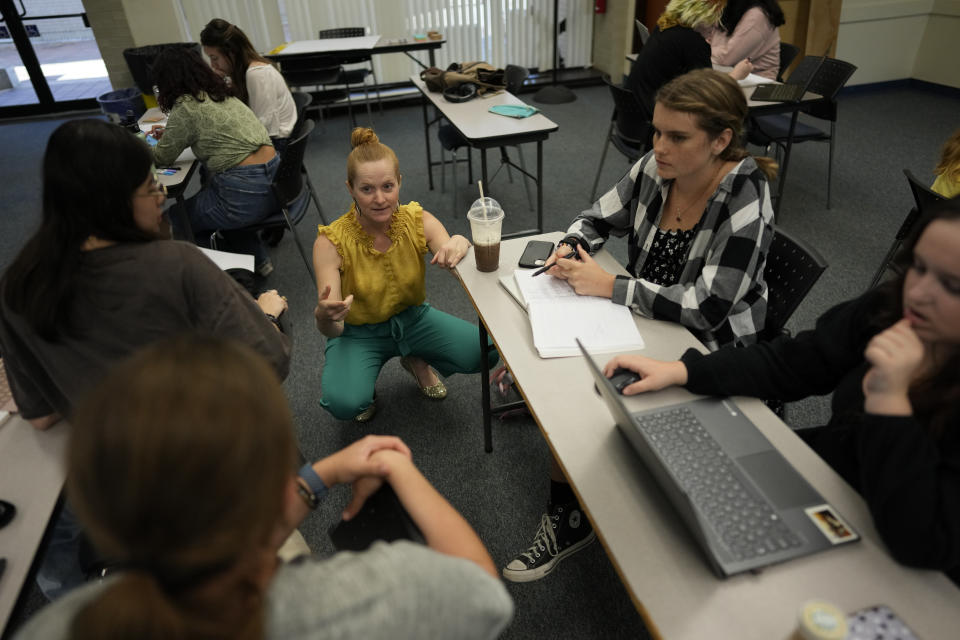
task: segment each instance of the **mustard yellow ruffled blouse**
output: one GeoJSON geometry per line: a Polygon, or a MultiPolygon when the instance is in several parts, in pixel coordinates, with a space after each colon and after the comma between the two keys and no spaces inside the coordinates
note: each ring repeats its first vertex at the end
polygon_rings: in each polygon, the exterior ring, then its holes
{"type": "Polygon", "coordinates": [[[377,251],[373,245],[373,238],[365,232],[357,220],[355,206],[331,224],[318,226],[318,234],[326,235],[336,248],[341,260],[340,274],[342,297],[354,294],[354,300],[345,322],[352,325],[373,324],[383,322],[409,307],[422,304],[425,300],[425,263],[423,257],[428,250],[423,227],[422,208],[415,200],[405,205],[400,205],[393,218],[387,234],[392,243],[386,252],[377,251]]]}

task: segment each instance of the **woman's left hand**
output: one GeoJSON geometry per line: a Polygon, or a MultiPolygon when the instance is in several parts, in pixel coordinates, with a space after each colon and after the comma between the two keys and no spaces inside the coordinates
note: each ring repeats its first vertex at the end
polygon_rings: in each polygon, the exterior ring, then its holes
{"type": "Polygon", "coordinates": [[[447,269],[451,269],[457,265],[462,259],[471,246],[470,242],[463,235],[456,235],[449,238],[447,242],[436,251],[430,263],[447,269]]]}
{"type": "Polygon", "coordinates": [[[865,397],[865,408],[867,412],[885,415],[911,415],[912,409],[909,399],[909,387],[919,371],[924,359],[924,346],[907,319],[903,319],[884,331],[874,336],[867,345],[864,356],[871,365],[863,379],[862,386],[865,397]]]}
{"type": "Polygon", "coordinates": [[[580,259],[566,258],[560,258],[549,273],[556,277],[567,280],[578,295],[589,295],[608,298],[612,298],[615,276],[605,271],[582,246],[577,246],[577,253],[580,259]]]}

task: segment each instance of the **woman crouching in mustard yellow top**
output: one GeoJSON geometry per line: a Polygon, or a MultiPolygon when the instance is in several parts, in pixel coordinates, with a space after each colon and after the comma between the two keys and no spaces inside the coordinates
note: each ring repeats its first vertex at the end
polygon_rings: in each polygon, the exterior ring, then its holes
{"type": "Polygon", "coordinates": [[[425,305],[425,266],[423,258],[428,249],[434,253],[431,263],[450,270],[460,261],[472,245],[462,235],[449,236],[441,222],[415,202],[399,205],[400,174],[396,154],[380,141],[370,128],[355,128],[351,137],[353,149],[347,159],[347,187],[355,202],[349,211],[330,225],[320,226],[313,252],[319,299],[315,312],[318,329],[328,337],[322,381],[321,405],[339,420],[367,421],[374,415],[374,386],[381,367],[392,357],[401,355],[401,364],[412,374],[424,395],[438,400],[446,396],[446,389],[431,366],[444,375],[480,372],[482,365],[476,326],[425,305]]]}

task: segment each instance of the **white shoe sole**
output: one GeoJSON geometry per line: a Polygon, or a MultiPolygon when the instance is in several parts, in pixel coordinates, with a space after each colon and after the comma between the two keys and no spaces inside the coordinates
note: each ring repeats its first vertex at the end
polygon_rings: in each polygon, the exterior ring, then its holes
{"type": "Polygon", "coordinates": [[[591,531],[587,537],[571,546],[561,552],[549,562],[541,566],[534,569],[515,570],[504,567],[502,570],[502,576],[508,581],[520,583],[536,581],[545,577],[555,569],[561,561],[585,547],[591,543],[596,539],[595,531],[591,531]]]}

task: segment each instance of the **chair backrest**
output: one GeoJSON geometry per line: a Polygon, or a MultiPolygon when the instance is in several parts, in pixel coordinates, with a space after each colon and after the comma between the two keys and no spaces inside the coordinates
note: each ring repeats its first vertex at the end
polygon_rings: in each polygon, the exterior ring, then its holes
{"type": "Polygon", "coordinates": [[[762,339],[772,339],[781,333],[785,324],[827,267],[827,263],[818,251],[781,229],[776,229],[767,257],[764,273],[764,278],[768,288],[768,301],[765,325],[761,335],[762,339]]]}
{"type": "Polygon", "coordinates": [[[783,81],[783,73],[796,58],[799,54],[799,48],[792,44],[781,41],[780,44],[780,59],[777,80],[781,82],[783,81]]]}
{"type": "Polygon", "coordinates": [[[856,66],[844,61],[826,57],[820,65],[821,56],[805,56],[789,76],[789,82],[795,84],[804,84],[811,74],[816,74],[808,87],[808,91],[821,95],[824,99],[804,107],[803,112],[821,119],[832,121],[837,121],[836,97],[838,93],[856,70],[856,66]]]}
{"type": "Polygon", "coordinates": [[[610,90],[614,102],[616,118],[615,134],[630,146],[635,147],[642,153],[645,149],[649,148],[652,134],[652,128],[650,124],[650,117],[643,106],[636,98],[632,91],[612,83],[608,75],[604,75],[604,79],[610,90]]]}
{"type": "Polygon", "coordinates": [[[835,101],[836,96],[856,70],[856,66],[848,62],[832,58],[826,58],[816,74],[808,90],[835,101]]]}
{"type": "Polygon", "coordinates": [[[297,123],[294,130],[296,131],[300,124],[304,119],[304,113],[307,107],[311,104],[313,99],[311,93],[298,91],[299,92],[292,92],[292,97],[295,104],[297,115],[297,123]]]}
{"type": "Polygon", "coordinates": [[[348,27],[346,28],[338,28],[324,29],[319,31],[318,38],[321,39],[342,38],[349,37],[359,37],[365,35],[365,27],[348,27]]]}
{"type": "Polygon", "coordinates": [[[516,95],[521,89],[524,82],[529,75],[528,69],[521,66],[509,64],[505,69],[505,80],[506,90],[512,94],[516,95]]]}
{"type": "MultiPolygon", "coordinates": [[[[919,181],[913,173],[907,168],[902,171],[907,178],[915,201],[917,211],[922,215],[931,207],[937,203],[946,199],[943,196],[935,192],[925,184],[919,181]]],[[[909,229],[904,230],[903,238],[909,231],[909,229]]],[[[901,237],[899,233],[897,237],[901,237]]]]}
{"type": "Polygon", "coordinates": [[[280,164],[272,184],[273,191],[279,203],[285,206],[297,199],[303,189],[304,183],[301,169],[309,137],[316,124],[311,120],[306,120],[297,137],[291,140],[281,156],[280,164]]]}

